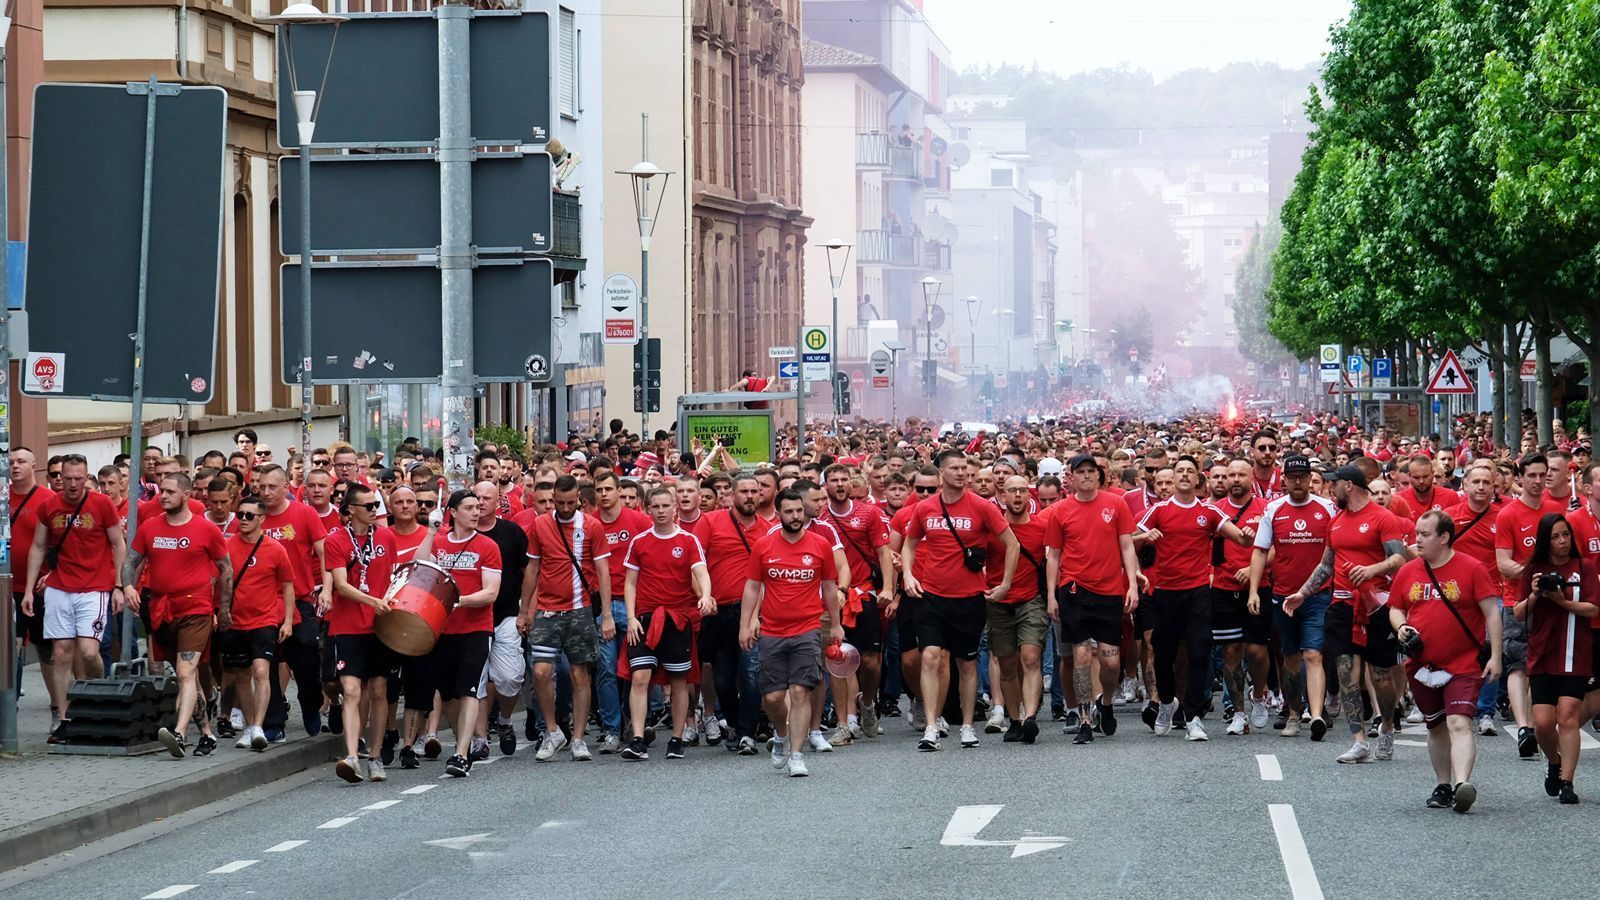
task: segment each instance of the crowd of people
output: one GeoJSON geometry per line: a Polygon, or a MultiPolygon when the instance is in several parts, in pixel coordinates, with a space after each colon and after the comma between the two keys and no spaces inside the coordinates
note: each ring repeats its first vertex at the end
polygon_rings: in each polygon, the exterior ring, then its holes
{"type": "Polygon", "coordinates": [[[1600,466],[1582,429],[1542,446],[1529,434],[1517,451],[1493,445],[1484,421],[1457,421],[1451,443],[1366,432],[1326,414],[1240,422],[1200,414],[1163,424],[1103,416],[1055,418],[994,433],[856,421],[837,434],[789,432],[780,460],[742,468],[722,446],[678,448],[673,434],[580,436],[527,453],[487,444],[477,451],[472,483],[450,490],[435,453],[408,439],[389,458],[340,443],[279,465],[248,428],[235,435],[236,450],[190,461],[151,450],[94,470],[82,455],[49,457],[42,477],[29,449],[11,449],[11,502],[20,636],[35,645],[52,707],[52,742],[70,739],[70,682],[100,676],[122,637],[121,616],[137,616],[141,655],[172,668],[179,685],[178,718],[159,737],[173,757],[211,754],[225,738],[258,753],[284,740],[292,682],[306,732],[342,735],[338,776],[355,783],[446,756],[444,772],[461,778],[492,751],[516,752],[518,707],[536,760],[648,759],[661,731],[668,761],[703,743],[746,757],[764,752],[779,772],[803,777],[812,755],[889,737],[888,719],[903,718],[922,753],[982,742],[1038,743],[1046,716],[1077,746],[1115,737],[1131,716],[1153,734],[1196,742],[1261,733],[1321,742],[1342,723],[1350,742],[1329,755],[1342,765],[1391,760],[1404,722],[1424,724],[1435,785],[1426,805],[1466,812],[1475,802],[1476,735],[1514,727],[1519,757],[1546,761],[1545,792],[1573,805],[1582,725],[1599,721],[1600,466]],[[429,651],[406,656],[375,635],[396,581],[426,562],[447,573],[459,597],[429,651]],[[449,754],[439,740],[441,719],[454,735],[449,754]]]}

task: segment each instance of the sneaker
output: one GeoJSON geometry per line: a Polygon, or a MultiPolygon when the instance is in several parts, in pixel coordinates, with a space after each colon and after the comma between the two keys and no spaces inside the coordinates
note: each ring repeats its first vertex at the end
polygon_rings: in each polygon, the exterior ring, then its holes
{"type": "Polygon", "coordinates": [[[1022,733],[1022,720],[1011,719],[1002,739],[1004,743],[1013,743],[1021,741],[1022,733]]]}
{"type": "Polygon", "coordinates": [[[163,727],[157,733],[158,741],[165,747],[174,758],[183,758],[186,754],[187,744],[181,735],[174,734],[170,729],[163,727]]]}
{"type": "Polygon", "coordinates": [[[1498,734],[1492,715],[1487,715],[1479,716],[1478,725],[1478,734],[1486,736],[1494,736],[1498,734]]]}
{"type": "Polygon", "coordinates": [[[430,733],[424,736],[423,754],[426,759],[432,760],[438,758],[442,751],[442,746],[435,734],[430,733]]]}
{"type": "Polygon", "coordinates": [[[230,738],[236,736],[237,731],[232,725],[229,719],[223,718],[216,720],[215,726],[216,736],[224,738],[230,738]]]}
{"type": "Polygon", "coordinates": [[[1281,737],[1294,738],[1300,734],[1301,726],[1298,718],[1290,718],[1285,723],[1281,731],[1279,732],[1281,737]]]}
{"type": "Polygon", "coordinates": [[[470,760],[458,754],[452,756],[446,761],[445,771],[449,776],[458,778],[466,777],[470,774],[471,764],[470,760]]]}
{"type": "Polygon", "coordinates": [[[1427,809],[1443,809],[1452,807],[1454,803],[1454,793],[1451,787],[1445,784],[1438,784],[1426,802],[1427,809]]]}
{"type": "Polygon", "coordinates": [[[53,727],[47,739],[47,743],[53,745],[64,744],[68,742],[66,733],[68,728],[68,724],[70,720],[53,717],[53,727]]]}
{"type": "Polygon", "coordinates": [[[235,731],[243,731],[246,727],[242,710],[238,708],[233,708],[230,713],[229,721],[235,731]]]}
{"type": "Polygon", "coordinates": [[[372,782],[385,782],[387,778],[385,766],[381,759],[372,759],[368,764],[367,779],[372,782]]]}
{"type": "Polygon", "coordinates": [[[1063,733],[1076,733],[1081,721],[1081,717],[1078,710],[1075,708],[1066,712],[1063,722],[1063,733]]]}
{"type": "MultiPolygon", "coordinates": [[[[1281,730],[1286,728],[1290,717],[1287,711],[1281,711],[1274,719],[1272,726],[1273,730],[1281,730]]],[[[1295,717],[1296,724],[1299,724],[1299,718],[1295,717]]]]}
{"type": "Polygon", "coordinates": [[[1160,704],[1153,726],[1154,732],[1159,736],[1165,736],[1170,734],[1173,728],[1174,718],[1176,711],[1176,702],[1160,704]]]}
{"type": "Polygon", "coordinates": [[[1559,802],[1564,805],[1574,805],[1580,802],[1578,795],[1575,792],[1573,782],[1564,780],[1561,783],[1559,794],[1559,802]]]}
{"type": "Polygon", "coordinates": [[[1325,716],[1314,718],[1310,724],[1311,738],[1313,742],[1321,742],[1325,736],[1330,726],[1330,720],[1325,716]]]}
{"type": "Polygon", "coordinates": [[[413,747],[408,745],[400,748],[399,755],[399,759],[401,768],[407,770],[412,770],[420,767],[419,755],[413,747]]]}
{"type": "Polygon", "coordinates": [[[399,731],[389,730],[385,732],[380,751],[380,760],[384,766],[391,765],[394,761],[399,740],[399,731]]]}
{"type": "Polygon", "coordinates": [[[1157,703],[1150,701],[1145,706],[1141,712],[1141,719],[1148,728],[1154,731],[1159,715],[1159,708],[1157,703]]]}
{"type": "MultiPolygon", "coordinates": [[[[805,743],[807,749],[817,752],[832,752],[833,746],[820,730],[809,732],[805,743]]],[[[848,728],[844,729],[848,735],[848,728]]]]}
{"type": "Polygon", "coordinates": [[[1112,736],[1116,733],[1117,725],[1113,704],[1101,704],[1098,708],[1100,729],[1105,736],[1112,736]]]}
{"type": "Polygon", "coordinates": [[[788,740],[786,736],[774,735],[770,742],[770,759],[772,767],[776,770],[782,771],[786,765],[789,754],[788,740]]]}
{"type": "Polygon", "coordinates": [[[1126,705],[1130,705],[1135,702],[1138,694],[1139,683],[1137,679],[1132,677],[1126,677],[1121,681],[1120,696],[1120,701],[1126,705]]]}
{"type": "Polygon", "coordinates": [[[1097,697],[1090,710],[1090,723],[1093,730],[1097,732],[1101,730],[1101,708],[1099,704],[1100,697],[1097,697]]]}
{"type": "Polygon", "coordinates": [[[737,745],[737,751],[740,756],[754,756],[757,752],[757,748],[756,743],[753,738],[747,735],[739,738],[737,745]]]}
{"type": "Polygon", "coordinates": [[[369,759],[369,754],[367,744],[365,738],[358,738],[358,757],[363,760],[369,759]]]}
{"type": "MultiPolygon", "coordinates": [[[[1236,711],[1233,715],[1224,733],[1228,735],[1241,736],[1246,734],[1250,727],[1246,715],[1242,712],[1236,711]]],[[[1253,708],[1252,717],[1254,712],[1253,708]]]]}
{"type": "Polygon", "coordinates": [[[287,743],[287,737],[284,729],[280,728],[264,729],[264,735],[270,744],[283,744],[287,743]]]}
{"type": "Polygon", "coordinates": [[[1330,693],[1325,695],[1324,716],[1331,722],[1337,720],[1340,716],[1340,704],[1338,696],[1330,693]]]}
{"type": "Polygon", "coordinates": [[[617,753],[621,748],[621,744],[620,737],[614,733],[607,732],[603,735],[600,743],[599,752],[602,755],[609,755],[617,753]]]}
{"type": "Polygon", "coordinates": [[[1520,759],[1532,759],[1537,751],[1537,743],[1533,727],[1523,727],[1518,729],[1517,741],[1518,750],[1520,759]]]}
{"type": "Polygon", "coordinates": [[[619,752],[622,759],[633,761],[649,760],[648,746],[642,737],[633,737],[628,745],[619,752]]]}
{"type": "MultiPolygon", "coordinates": [[[[1195,742],[1203,742],[1208,740],[1207,736],[1200,719],[1196,718],[1188,720],[1186,724],[1186,736],[1188,741],[1195,742]]],[[[1241,714],[1236,713],[1236,717],[1241,714]]]]}
{"type": "MultiPolygon", "coordinates": [[[[343,716],[343,705],[342,700],[330,704],[327,730],[336,735],[342,735],[344,729],[343,716]]],[[[313,731],[308,718],[307,723],[307,731],[314,736],[317,732],[313,731]]],[[[320,717],[318,722],[320,726],[320,717]]]]}
{"type": "Polygon", "coordinates": [[[1060,721],[1065,719],[1066,711],[1063,704],[1052,703],[1051,708],[1051,717],[1053,721],[1060,721]]]}
{"type": "Polygon", "coordinates": [[[880,719],[875,704],[865,704],[860,707],[859,722],[862,735],[867,738],[876,738],[880,733],[880,719]]]}
{"type": "Polygon", "coordinates": [[[802,757],[802,754],[796,753],[788,757],[785,766],[787,774],[790,778],[799,777],[805,777],[809,776],[809,771],[802,757]]]}
{"type": "Polygon", "coordinates": [[[514,754],[517,748],[517,739],[514,727],[505,727],[500,730],[499,741],[499,747],[503,756],[510,756],[514,754]]]}
{"type": "Polygon", "coordinates": [[[1554,797],[1558,796],[1563,781],[1561,777],[1559,763],[1549,763],[1547,769],[1547,774],[1544,781],[1544,789],[1548,796],[1554,797]]]}
{"type": "Polygon", "coordinates": [[[926,725],[923,709],[920,699],[913,698],[911,705],[910,714],[908,718],[908,724],[913,731],[921,731],[925,729],[926,725]]]}
{"type": "Polygon", "coordinates": [[[665,757],[668,759],[684,759],[684,742],[683,738],[673,737],[668,740],[665,757]]]}
{"type": "Polygon", "coordinates": [[[234,745],[235,749],[249,749],[252,744],[253,736],[254,732],[253,728],[248,727],[239,732],[238,737],[234,745]]]}
{"type": "Polygon", "coordinates": [[[1088,744],[1094,740],[1092,726],[1088,723],[1082,723],[1077,730],[1072,743],[1076,745],[1088,744]]]}
{"type": "Polygon", "coordinates": [[[348,756],[338,761],[336,765],[336,774],[341,778],[349,783],[355,784],[364,780],[358,761],[355,756],[348,756]]]}
{"type": "Polygon", "coordinates": [[[854,739],[865,739],[865,734],[860,723],[859,717],[852,717],[847,719],[845,725],[854,739]]]}
{"type": "Polygon", "coordinates": [[[841,746],[846,746],[854,742],[854,737],[847,725],[841,724],[827,737],[827,743],[832,746],[836,747],[841,746]]]}
{"type": "Polygon", "coordinates": [[[691,723],[686,723],[681,741],[688,746],[699,746],[700,740],[699,734],[691,719],[691,723]]]}
{"type": "Polygon", "coordinates": [[[939,716],[935,723],[941,738],[949,737],[951,729],[949,724],[943,716],[939,716]]]}
{"type": "Polygon", "coordinates": [[[1394,759],[1395,735],[1394,731],[1380,731],[1377,740],[1377,747],[1375,753],[1375,759],[1381,761],[1390,761],[1394,759]]]}
{"type": "Polygon", "coordinates": [[[1419,707],[1413,706],[1411,710],[1406,717],[1405,721],[1409,724],[1422,724],[1425,720],[1424,715],[1419,707]]]}
{"type": "Polygon", "coordinates": [[[50,732],[53,733],[59,726],[62,720],[58,707],[51,706],[50,711],[50,732]]]}
{"type": "Polygon", "coordinates": [[[571,758],[575,761],[592,761],[593,757],[589,749],[585,740],[581,738],[575,738],[570,743],[570,748],[571,758]]]}
{"type": "Polygon", "coordinates": [[[568,740],[562,731],[558,728],[546,734],[536,753],[535,758],[537,762],[547,762],[553,760],[557,753],[568,746],[568,740]]]}
{"type": "Polygon", "coordinates": [[[1270,707],[1266,697],[1259,700],[1252,698],[1248,724],[1253,731],[1263,731],[1267,729],[1270,719],[1270,707]]]}
{"type": "Polygon", "coordinates": [[[960,747],[967,749],[974,748],[980,745],[980,740],[975,728],[970,725],[962,725],[960,728],[960,747]]]}
{"type": "Polygon", "coordinates": [[[1366,742],[1357,741],[1346,751],[1335,759],[1339,764],[1353,764],[1370,762],[1372,758],[1372,753],[1366,742]]]}
{"type": "Polygon", "coordinates": [[[1027,744],[1034,744],[1040,732],[1040,729],[1035,717],[1030,716],[1023,721],[1022,728],[1021,742],[1027,744]]]}
{"type": "Polygon", "coordinates": [[[716,716],[712,714],[705,717],[703,721],[703,730],[708,746],[723,742],[723,729],[720,722],[716,716]]]}
{"type": "Polygon", "coordinates": [[[937,727],[929,727],[924,730],[923,736],[916,746],[918,750],[924,752],[931,752],[941,750],[940,735],[937,727]]]}
{"type": "Polygon", "coordinates": [[[894,718],[903,717],[899,704],[898,698],[881,698],[879,704],[877,712],[880,718],[894,718]]]}
{"type": "Polygon", "coordinates": [[[1469,811],[1476,799],[1477,793],[1475,786],[1469,782],[1462,782],[1455,785],[1453,793],[1453,810],[1458,813],[1465,813],[1469,811]]]}
{"type": "Polygon", "coordinates": [[[1368,724],[1367,733],[1367,737],[1372,738],[1377,737],[1379,733],[1382,720],[1381,716],[1373,716],[1368,724]]]}
{"type": "Polygon", "coordinates": [[[489,758],[490,754],[489,744],[487,738],[482,736],[474,736],[470,742],[468,758],[472,761],[480,761],[489,758]]]}
{"type": "Polygon", "coordinates": [[[193,754],[198,757],[203,757],[208,756],[217,748],[217,741],[212,735],[206,734],[202,734],[196,744],[193,754]]]}
{"type": "Polygon", "coordinates": [[[1006,732],[1010,723],[1005,714],[1003,707],[997,706],[991,708],[990,712],[984,727],[985,734],[1000,734],[1006,732]]]}

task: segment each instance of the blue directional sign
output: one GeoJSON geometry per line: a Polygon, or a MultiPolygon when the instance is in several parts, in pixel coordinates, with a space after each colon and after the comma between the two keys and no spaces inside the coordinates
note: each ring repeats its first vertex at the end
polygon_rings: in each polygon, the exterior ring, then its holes
{"type": "Polygon", "coordinates": [[[1373,359],[1373,375],[1377,378],[1388,378],[1392,377],[1392,371],[1393,361],[1391,358],[1382,357],[1373,359]]]}
{"type": "Polygon", "coordinates": [[[778,374],[780,378],[787,379],[799,378],[800,367],[800,363],[795,361],[785,361],[778,364],[778,374]]]}

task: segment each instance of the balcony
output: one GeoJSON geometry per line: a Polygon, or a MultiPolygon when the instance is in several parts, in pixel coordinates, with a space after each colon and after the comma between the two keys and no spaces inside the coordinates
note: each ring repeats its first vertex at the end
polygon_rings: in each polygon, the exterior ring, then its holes
{"type": "Polygon", "coordinates": [[[553,195],[553,240],[550,255],[569,258],[582,258],[581,223],[581,201],[578,194],[560,191],[555,191],[553,195]]]}
{"type": "Polygon", "coordinates": [[[923,268],[930,271],[941,272],[951,271],[951,246],[947,242],[932,240],[926,240],[923,244],[923,268]]]}
{"type": "Polygon", "coordinates": [[[884,230],[864,230],[859,232],[856,251],[858,264],[866,265],[887,266],[897,268],[914,268],[918,265],[917,246],[920,239],[911,235],[892,234],[884,230]]]}
{"type": "Polygon", "coordinates": [[[856,164],[858,169],[885,169],[889,167],[889,151],[888,134],[881,132],[856,133],[856,164]]]}
{"type": "Polygon", "coordinates": [[[922,149],[919,145],[908,146],[890,145],[888,149],[888,168],[886,178],[920,182],[922,178],[922,149]]]}

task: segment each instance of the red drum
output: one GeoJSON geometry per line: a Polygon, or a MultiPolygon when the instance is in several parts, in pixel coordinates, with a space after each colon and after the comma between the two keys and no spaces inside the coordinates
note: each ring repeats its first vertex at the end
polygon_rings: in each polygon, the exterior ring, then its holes
{"type": "Polygon", "coordinates": [[[452,577],[446,570],[428,561],[417,561],[395,570],[386,597],[391,611],[375,616],[373,630],[383,643],[397,653],[412,657],[423,656],[432,650],[445,625],[447,617],[459,599],[459,590],[452,577]]]}

